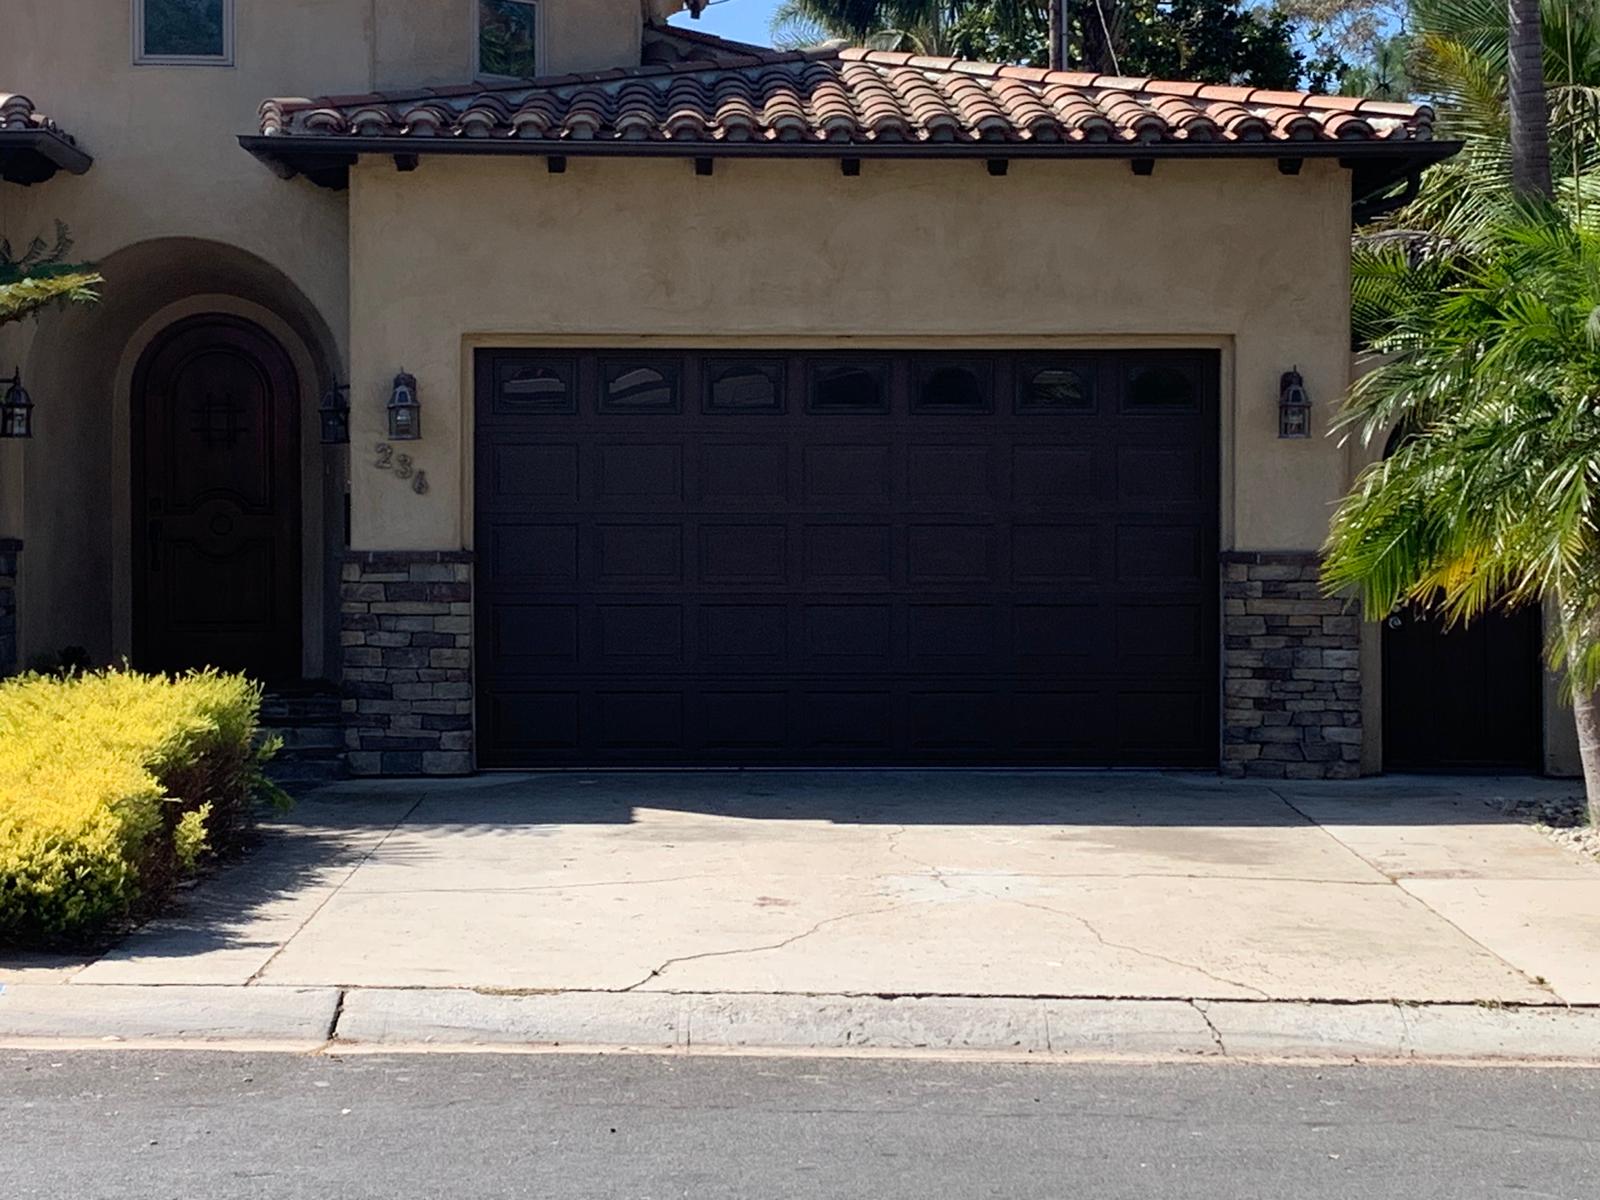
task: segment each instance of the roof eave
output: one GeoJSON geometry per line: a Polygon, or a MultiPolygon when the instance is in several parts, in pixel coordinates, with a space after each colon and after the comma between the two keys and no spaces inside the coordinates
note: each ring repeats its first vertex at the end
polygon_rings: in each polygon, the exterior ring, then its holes
{"type": "Polygon", "coordinates": [[[1358,201],[1460,151],[1462,143],[1453,141],[1302,141],[1138,143],[1128,142],[718,142],[545,140],[512,138],[258,134],[239,136],[240,145],[285,179],[302,174],[324,187],[342,188],[348,185],[348,169],[363,156],[396,156],[410,161],[431,155],[474,156],[697,158],[941,159],[945,160],[1046,159],[1072,160],[1249,159],[1291,160],[1332,157],[1354,172],[1354,198],[1358,201]]]}
{"type": "Polygon", "coordinates": [[[88,171],[94,161],[89,154],[51,131],[40,129],[0,130],[0,179],[25,186],[46,181],[62,170],[78,176],[88,171]]]}

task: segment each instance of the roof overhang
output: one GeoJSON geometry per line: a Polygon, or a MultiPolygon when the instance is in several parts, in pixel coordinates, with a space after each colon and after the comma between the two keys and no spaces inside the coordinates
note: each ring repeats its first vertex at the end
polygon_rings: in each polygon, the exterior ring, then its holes
{"type": "Polygon", "coordinates": [[[0,130],[0,179],[17,184],[28,185],[46,181],[62,170],[81,175],[89,169],[93,161],[90,155],[51,131],[43,129],[0,130]]]}
{"type": "Polygon", "coordinates": [[[1291,174],[1306,159],[1334,159],[1353,173],[1353,200],[1357,203],[1380,194],[1461,150],[1462,142],[1432,140],[1139,143],[893,142],[714,142],[545,140],[518,138],[421,137],[412,134],[393,137],[259,134],[240,136],[240,145],[285,179],[300,175],[325,188],[347,188],[350,168],[362,157],[390,157],[407,169],[428,156],[533,157],[560,159],[583,157],[714,159],[936,160],[991,162],[1021,160],[1124,160],[1143,173],[1164,160],[1273,160],[1291,174]]]}

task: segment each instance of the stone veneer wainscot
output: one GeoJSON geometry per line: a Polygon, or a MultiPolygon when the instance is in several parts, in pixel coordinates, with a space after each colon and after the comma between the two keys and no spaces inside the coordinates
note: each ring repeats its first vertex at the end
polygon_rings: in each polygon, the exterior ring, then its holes
{"type": "Polygon", "coordinates": [[[448,551],[363,551],[346,554],[342,577],[341,630],[347,761],[353,775],[460,775],[472,772],[472,554],[448,551]]]}
{"type": "Polygon", "coordinates": [[[1327,597],[1320,586],[1320,557],[1314,552],[1231,552],[1223,555],[1224,641],[1224,773],[1232,776],[1302,779],[1354,778],[1359,774],[1363,738],[1358,617],[1343,600],[1327,597]]]}

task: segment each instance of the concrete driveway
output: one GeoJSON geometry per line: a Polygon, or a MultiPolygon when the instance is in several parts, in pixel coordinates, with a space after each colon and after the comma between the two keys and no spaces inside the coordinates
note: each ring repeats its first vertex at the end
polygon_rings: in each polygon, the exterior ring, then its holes
{"type": "Polygon", "coordinates": [[[150,925],[92,964],[0,962],[0,982],[470,988],[488,991],[600,991],[1600,1004],[1600,866],[1497,814],[1492,797],[1569,790],[1575,785],[1531,780],[1388,779],[1339,784],[1270,784],[1163,773],[721,773],[495,775],[457,782],[349,784],[319,792],[270,833],[262,850],[191,892],[179,915],[150,925]]]}

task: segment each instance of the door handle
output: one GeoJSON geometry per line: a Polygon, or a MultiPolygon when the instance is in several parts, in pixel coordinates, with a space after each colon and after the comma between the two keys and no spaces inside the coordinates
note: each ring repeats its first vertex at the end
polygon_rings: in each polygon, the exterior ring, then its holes
{"type": "Polygon", "coordinates": [[[147,533],[149,553],[150,570],[161,570],[161,543],[164,530],[164,522],[159,519],[153,519],[148,522],[147,533]]]}

